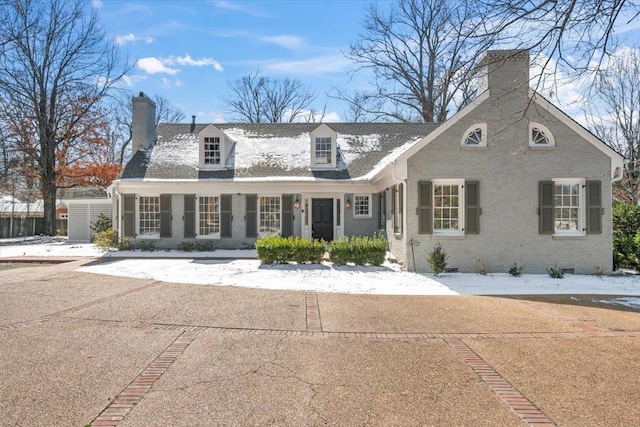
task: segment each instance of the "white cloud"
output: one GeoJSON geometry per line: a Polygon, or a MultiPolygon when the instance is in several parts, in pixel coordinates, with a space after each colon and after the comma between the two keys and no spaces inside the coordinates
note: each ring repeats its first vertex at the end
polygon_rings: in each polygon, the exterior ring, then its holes
{"type": "Polygon", "coordinates": [[[150,74],[163,73],[174,75],[180,71],[178,69],[170,68],[165,65],[163,60],[153,57],[147,57],[139,59],[136,65],[140,69],[150,74]]]}
{"type": "Polygon", "coordinates": [[[297,36],[287,35],[280,35],[276,36],[269,36],[261,37],[260,40],[266,43],[272,44],[293,50],[304,46],[305,42],[303,38],[297,36]]]}
{"type": "Polygon", "coordinates": [[[329,73],[343,73],[353,64],[341,55],[332,55],[312,58],[306,60],[268,63],[261,65],[261,68],[268,72],[268,71],[284,73],[290,73],[314,75],[329,73]]]}
{"type": "Polygon", "coordinates": [[[252,7],[248,7],[238,2],[235,2],[220,0],[214,2],[214,6],[219,9],[224,10],[235,12],[239,12],[248,14],[252,16],[265,17],[270,16],[264,12],[252,7]]]}
{"type": "MultiPolygon", "coordinates": [[[[221,72],[224,70],[221,64],[217,61],[211,58],[194,59],[187,53],[184,57],[180,57],[175,58],[175,62],[181,65],[190,66],[196,66],[198,67],[211,65],[217,71],[221,72]]],[[[173,57],[169,59],[173,62],[173,57]]]]}
{"type": "Polygon", "coordinates": [[[92,5],[95,9],[99,9],[101,8],[103,4],[102,1],[98,0],[94,0],[92,1],[92,5]]]}
{"type": "Polygon", "coordinates": [[[143,41],[147,43],[151,43],[154,41],[153,38],[149,37],[143,37],[137,36],[132,33],[127,33],[129,34],[118,36],[116,36],[115,41],[116,44],[121,45],[138,41],[143,41]]]}

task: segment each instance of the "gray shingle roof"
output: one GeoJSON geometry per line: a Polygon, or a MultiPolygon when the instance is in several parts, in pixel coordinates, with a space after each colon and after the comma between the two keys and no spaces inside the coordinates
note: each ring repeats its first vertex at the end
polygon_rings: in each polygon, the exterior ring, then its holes
{"type": "Polygon", "coordinates": [[[303,179],[324,179],[337,180],[364,179],[370,174],[383,166],[407,148],[433,131],[439,124],[413,123],[326,123],[337,135],[338,148],[337,169],[319,170],[310,168],[310,133],[318,127],[318,123],[280,123],[234,124],[227,123],[214,125],[234,142],[232,151],[228,157],[227,168],[222,170],[198,170],[198,135],[207,125],[197,124],[192,133],[190,124],[160,124],[157,128],[158,140],[149,150],[137,152],[126,166],[121,174],[120,179],[211,179],[296,177],[303,179]]]}

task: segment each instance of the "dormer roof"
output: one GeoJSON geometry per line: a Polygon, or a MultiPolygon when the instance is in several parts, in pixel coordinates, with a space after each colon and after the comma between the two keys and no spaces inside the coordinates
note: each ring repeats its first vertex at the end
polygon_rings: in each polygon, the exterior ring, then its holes
{"type": "Polygon", "coordinates": [[[395,154],[422,139],[436,128],[438,124],[414,123],[333,123],[329,124],[285,123],[227,124],[196,124],[191,132],[192,124],[160,124],[157,129],[158,139],[150,151],[137,153],[122,171],[121,179],[237,179],[241,178],[254,179],[287,178],[344,180],[365,179],[374,171],[386,165],[395,154]],[[199,136],[206,128],[219,130],[232,145],[227,154],[224,169],[216,170],[203,170],[199,169],[199,136]],[[336,133],[337,151],[335,168],[320,170],[311,167],[311,136],[317,130],[328,130],[336,133]]]}

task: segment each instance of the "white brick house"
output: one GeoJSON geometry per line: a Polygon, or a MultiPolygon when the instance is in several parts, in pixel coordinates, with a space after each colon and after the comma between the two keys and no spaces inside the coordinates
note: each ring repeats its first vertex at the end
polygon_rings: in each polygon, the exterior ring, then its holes
{"type": "Polygon", "coordinates": [[[506,271],[514,263],[526,266],[526,272],[541,272],[555,265],[581,273],[591,273],[596,266],[611,270],[611,182],[621,176],[623,158],[539,95],[529,89],[529,56],[527,51],[489,51],[478,65],[482,92],[472,103],[442,124],[406,123],[242,124],[169,124],[153,125],[154,104],[143,94],[134,98],[134,156],[110,189],[116,223],[121,237],[156,240],[157,247],[176,247],[182,240],[213,239],[218,247],[238,248],[252,245],[258,235],[273,233],[331,240],[346,235],[386,234],[394,256],[412,270],[427,271],[426,252],[440,242],[449,255],[449,266],[460,271],[475,271],[479,262],[493,265],[496,271],[506,271]]]}

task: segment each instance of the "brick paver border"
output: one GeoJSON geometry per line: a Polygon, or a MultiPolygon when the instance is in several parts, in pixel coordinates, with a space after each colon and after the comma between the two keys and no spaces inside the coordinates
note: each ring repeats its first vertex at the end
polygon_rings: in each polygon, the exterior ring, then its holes
{"type": "Polygon", "coordinates": [[[89,424],[98,427],[116,427],[153,386],[157,380],[161,377],[192,342],[202,329],[198,329],[184,332],[174,341],[136,378],[89,424]]]}
{"type": "Polygon", "coordinates": [[[458,338],[446,338],[444,340],[465,363],[473,369],[476,374],[526,423],[531,426],[542,427],[546,427],[557,426],[552,420],[523,395],[492,367],[461,340],[458,338]]]}

